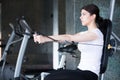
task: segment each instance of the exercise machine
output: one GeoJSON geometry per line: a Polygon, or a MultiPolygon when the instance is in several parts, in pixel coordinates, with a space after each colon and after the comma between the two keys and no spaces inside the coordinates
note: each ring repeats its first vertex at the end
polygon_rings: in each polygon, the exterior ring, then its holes
{"type": "MultiPolygon", "coordinates": [[[[23,80],[21,79],[28,80],[37,80],[40,76],[41,78],[41,80],[44,80],[44,77],[48,75],[49,74],[48,72],[44,72],[40,73],[41,74],[35,77],[30,79],[21,73],[21,68],[23,59],[25,52],[25,51],[28,41],[34,32],[33,30],[32,32],[32,30],[27,23],[24,18],[21,19],[19,19],[18,22],[19,26],[23,28],[21,29],[24,29],[24,33],[22,35],[16,32],[14,27],[13,24],[10,23],[9,25],[11,26],[13,30],[7,44],[3,53],[3,54],[0,64],[1,62],[1,68],[0,73],[1,73],[0,77],[1,77],[0,79],[3,80],[23,80]],[[9,49],[9,48],[11,45],[16,43],[20,41],[22,41],[21,44],[19,51],[17,60],[15,68],[14,66],[6,66],[6,60],[7,52],[9,49]],[[16,40],[14,40],[14,39],[16,35],[16,34],[20,36],[20,39],[16,40]],[[10,76],[6,78],[5,76],[10,76]],[[9,70],[9,74],[8,72],[9,70]]],[[[113,54],[115,50],[113,47],[116,47],[116,43],[115,40],[110,38],[111,34],[112,26],[112,22],[107,20],[106,19],[106,23],[108,23],[111,25],[106,25],[107,27],[103,30],[105,30],[104,32],[105,38],[103,53],[101,63],[100,76],[100,80],[102,80],[102,77],[106,70],[109,56],[113,54]]],[[[73,43],[75,42],[70,43],[71,42],[65,42],[68,43],[70,44],[69,45],[62,47],[59,48],[58,51],[63,54],[62,55],[60,61],[60,65],[59,63],[58,69],[65,69],[66,55],[66,54],[70,53],[70,55],[74,55],[75,52],[73,51],[77,50],[77,44],[79,43],[73,43]]],[[[58,41],[56,40],[55,40],[43,34],[45,36],[51,39],[56,42],[58,41]]]]}
{"type": "MultiPolygon", "coordinates": [[[[21,26],[22,22],[21,23],[20,25],[20,21],[23,21],[24,24],[25,22],[25,20],[21,19],[22,20],[17,19],[17,25],[15,26],[11,23],[8,25],[12,28],[12,32],[7,43],[3,52],[2,58],[0,62],[0,80],[28,80],[30,79],[21,73],[21,69],[23,61],[23,58],[25,53],[26,47],[28,43],[28,41],[30,38],[32,34],[30,30],[29,28],[28,30],[28,26],[26,29],[26,27],[22,25],[21,26]],[[20,42],[21,42],[20,49],[17,51],[19,51],[18,56],[16,63],[16,66],[11,65],[7,63],[7,58],[8,52],[11,46],[12,45],[17,43],[20,42]]],[[[32,78],[31,80],[34,80],[38,77],[33,78],[35,79],[32,78]]],[[[26,24],[25,24],[25,25],[29,26],[26,24]]]]}
{"type": "Polygon", "coordinates": [[[14,71],[15,67],[14,66],[7,63],[7,61],[6,61],[9,50],[12,45],[23,40],[23,36],[21,35],[19,35],[19,34],[16,30],[14,25],[11,23],[9,23],[9,25],[12,29],[12,32],[7,43],[3,52],[3,53],[0,63],[0,79],[3,80],[14,80],[14,76],[13,78],[14,74],[14,72],[15,70],[14,71]],[[21,38],[18,39],[14,39],[19,36],[21,38]]]}

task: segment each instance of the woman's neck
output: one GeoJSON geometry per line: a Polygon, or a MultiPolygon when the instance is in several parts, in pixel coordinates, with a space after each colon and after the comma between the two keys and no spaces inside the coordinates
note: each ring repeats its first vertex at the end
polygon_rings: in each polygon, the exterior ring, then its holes
{"type": "Polygon", "coordinates": [[[90,31],[96,29],[97,29],[97,27],[96,23],[92,23],[88,25],[88,31],[90,31]]]}

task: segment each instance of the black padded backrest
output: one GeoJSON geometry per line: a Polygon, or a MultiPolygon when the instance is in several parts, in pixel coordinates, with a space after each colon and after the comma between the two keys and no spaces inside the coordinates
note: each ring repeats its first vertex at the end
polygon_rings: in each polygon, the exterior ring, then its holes
{"type": "Polygon", "coordinates": [[[108,44],[110,44],[110,39],[112,28],[112,22],[110,20],[106,19],[107,20],[104,20],[105,25],[101,28],[100,29],[103,33],[104,37],[104,41],[103,52],[101,60],[100,70],[100,74],[104,73],[106,71],[108,62],[108,58],[111,50],[109,49],[108,48],[108,44]]]}

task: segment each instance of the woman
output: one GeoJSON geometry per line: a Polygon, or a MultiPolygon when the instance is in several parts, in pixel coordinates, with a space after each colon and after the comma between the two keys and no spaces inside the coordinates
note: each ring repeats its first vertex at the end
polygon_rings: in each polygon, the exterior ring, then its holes
{"type": "Polygon", "coordinates": [[[91,4],[84,6],[81,10],[81,14],[80,18],[82,25],[87,27],[88,29],[85,31],[77,33],[73,35],[68,34],[60,35],[55,35],[49,36],[50,38],[40,35],[38,35],[34,34],[34,42],[42,43],[51,42],[54,40],[50,39],[51,38],[60,42],[68,41],[70,42],[75,41],[73,42],[78,42],[78,48],[81,52],[81,57],[80,62],[77,68],[77,70],[58,70],[54,71],[46,77],[45,76],[45,80],[98,80],[98,78],[100,70],[100,65],[102,53],[103,45],[104,41],[103,36],[103,34],[99,28],[104,26],[105,25],[101,23],[104,21],[99,15],[99,9],[96,5],[92,4],[91,4]]]}

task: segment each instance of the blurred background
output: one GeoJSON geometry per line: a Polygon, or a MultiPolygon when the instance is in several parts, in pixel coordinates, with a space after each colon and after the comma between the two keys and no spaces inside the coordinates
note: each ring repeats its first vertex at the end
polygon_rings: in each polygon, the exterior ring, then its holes
{"type": "MultiPolygon", "coordinates": [[[[12,31],[11,26],[10,28],[9,23],[12,23],[16,25],[17,21],[17,19],[21,17],[22,16],[24,16],[31,28],[35,31],[42,33],[46,35],[58,34],[62,34],[67,33],[72,34],[85,30],[86,28],[82,26],[79,19],[80,15],[80,10],[82,6],[93,3],[97,5],[100,9],[100,15],[104,18],[110,18],[111,5],[111,1],[113,0],[0,0],[0,43],[1,45],[6,45],[7,42],[12,31]]],[[[56,44],[50,43],[39,45],[34,43],[32,39],[30,39],[27,46],[25,53],[24,60],[23,64],[22,69],[27,71],[32,70],[52,69],[55,64],[53,60],[53,54],[58,53],[55,47],[56,44]]],[[[105,73],[104,78],[104,80],[120,80],[120,53],[118,49],[109,59],[107,70],[105,73]]],[[[113,31],[116,35],[116,36],[120,37],[120,0],[116,0],[115,3],[113,18],[112,20],[113,26],[112,33],[113,31]]],[[[9,52],[7,56],[7,63],[8,63],[15,66],[17,59],[18,54],[20,46],[20,42],[11,46],[9,52]]],[[[76,68],[76,64],[78,61],[79,60],[75,58],[70,55],[68,55],[67,60],[68,60],[66,68],[71,69],[76,68]]],[[[4,46],[2,47],[0,47],[0,56],[2,56],[2,53],[4,49],[4,46]]],[[[119,41],[118,41],[117,42],[118,47],[120,43],[119,41]]]]}

